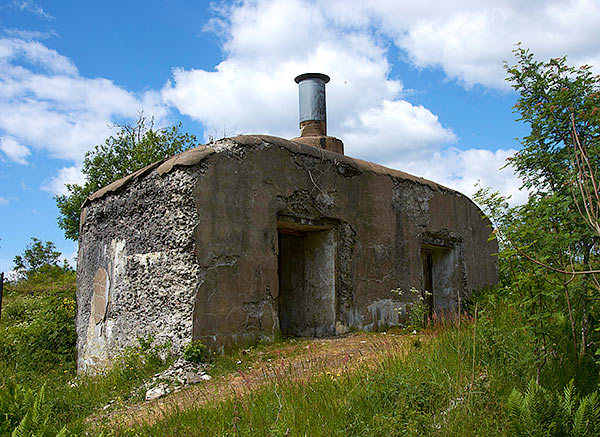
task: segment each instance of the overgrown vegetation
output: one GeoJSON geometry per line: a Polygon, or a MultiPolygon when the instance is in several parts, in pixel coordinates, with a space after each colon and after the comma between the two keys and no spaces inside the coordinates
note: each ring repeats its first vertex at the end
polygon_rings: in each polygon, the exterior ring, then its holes
{"type": "Polygon", "coordinates": [[[115,362],[111,370],[95,376],[76,376],[76,337],[74,319],[76,310],[75,291],[75,271],[67,264],[59,265],[60,254],[51,242],[43,242],[34,238],[23,254],[14,258],[18,274],[18,278],[5,284],[2,313],[0,321],[0,435],[10,435],[14,430],[16,435],[54,435],[62,430],[65,424],[69,424],[69,430],[74,432],[83,430],[83,418],[110,402],[121,404],[129,399],[141,399],[144,394],[135,391],[146,378],[165,366],[165,362],[160,356],[165,354],[148,339],[140,339],[138,347],[127,349],[115,362]]]}
{"type": "Polygon", "coordinates": [[[561,396],[544,389],[532,379],[524,395],[514,389],[508,400],[508,410],[512,433],[519,435],[535,435],[543,436],[550,435],[573,436],[595,436],[600,434],[600,400],[598,391],[593,392],[582,398],[578,394],[572,380],[565,388],[561,396]]]}
{"type": "Polygon", "coordinates": [[[591,197],[580,190],[580,181],[587,186],[593,182],[600,166],[599,142],[600,116],[600,81],[598,76],[594,76],[589,65],[578,68],[567,66],[565,58],[552,59],[546,63],[536,61],[529,51],[519,48],[516,51],[518,65],[507,68],[511,82],[520,95],[515,110],[523,121],[531,125],[531,133],[522,140],[523,148],[508,161],[523,180],[523,188],[529,190],[529,198],[526,204],[513,207],[498,193],[481,190],[476,197],[496,226],[500,250],[501,286],[510,289],[536,335],[536,353],[539,370],[547,363],[549,354],[564,355],[569,349],[574,359],[583,362],[593,356],[596,350],[598,309],[597,301],[600,285],[593,274],[583,273],[599,269],[599,247],[600,235],[583,212],[588,208],[595,209],[593,192],[598,193],[598,187],[594,188],[591,197]],[[578,157],[574,135],[583,143],[591,173],[584,174],[576,163],[578,157]]]}
{"type": "Polygon", "coordinates": [[[409,436],[436,435],[505,435],[509,425],[506,403],[514,385],[521,387],[527,384],[528,376],[534,368],[530,334],[521,324],[515,322],[515,313],[506,297],[485,296],[480,298],[482,307],[476,317],[465,314],[452,320],[440,318],[423,332],[427,339],[417,348],[408,342],[408,351],[390,340],[386,351],[380,350],[381,359],[352,370],[329,369],[312,379],[299,378],[292,368],[272,376],[268,385],[247,395],[235,395],[220,403],[178,412],[153,425],[119,430],[116,434],[131,435],[290,435],[388,435],[409,436]]]}
{"type": "Polygon", "coordinates": [[[208,357],[208,350],[206,346],[202,342],[198,341],[193,341],[184,347],[182,353],[184,359],[191,362],[199,364],[205,362],[208,357]]]}

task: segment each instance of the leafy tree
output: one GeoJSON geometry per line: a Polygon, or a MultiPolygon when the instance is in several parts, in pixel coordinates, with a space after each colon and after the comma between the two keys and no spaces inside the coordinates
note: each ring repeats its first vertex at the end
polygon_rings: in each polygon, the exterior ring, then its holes
{"type": "Polygon", "coordinates": [[[27,279],[37,274],[51,272],[49,271],[59,269],[66,270],[71,270],[66,260],[60,266],[60,260],[61,252],[57,251],[55,245],[51,241],[44,242],[32,236],[32,241],[25,249],[22,255],[18,255],[14,257],[14,269],[18,276],[23,279],[27,279]]]}
{"type": "Polygon", "coordinates": [[[503,197],[488,190],[480,190],[476,196],[497,227],[496,237],[500,246],[500,267],[503,284],[508,292],[512,293],[539,342],[534,346],[538,354],[540,370],[550,356],[570,347],[575,356],[584,357],[590,344],[589,331],[597,316],[595,301],[599,287],[593,287],[594,276],[581,274],[597,269],[599,262],[599,235],[581,213],[588,201],[582,194],[577,181],[582,177],[581,168],[577,164],[574,142],[574,135],[584,143],[588,167],[594,174],[600,163],[600,77],[593,74],[589,65],[576,68],[567,65],[566,57],[539,62],[529,50],[518,47],[514,52],[518,63],[513,66],[506,65],[508,80],[520,95],[514,109],[520,120],[531,126],[530,134],[521,139],[522,149],[509,159],[508,163],[523,180],[523,188],[530,192],[527,204],[511,208],[503,197]]]}
{"type": "Polygon", "coordinates": [[[86,153],[83,164],[84,184],[65,184],[69,194],[55,196],[60,215],[58,219],[59,227],[65,231],[65,237],[77,241],[79,234],[79,221],[81,207],[86,198],[94,192],[116,180],[159,160],[184,151],[197,145],[196,136],[181,132],[181,123],[164,129],[155,129],[152,120],[148,121],[142,113],[134,126],[126,125],[118,125],[119,131],[105,140],[104,144],[95,146],[93,150],[86,153]]]}

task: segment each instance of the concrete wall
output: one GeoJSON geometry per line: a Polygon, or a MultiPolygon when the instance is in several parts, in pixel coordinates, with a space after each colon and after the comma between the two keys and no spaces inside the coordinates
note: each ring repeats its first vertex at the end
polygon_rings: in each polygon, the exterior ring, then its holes
{"type": "Polygon", "coordinates": [[[126,346],[136,344],[137,338],[153,335],[159,343],[170,341],[176,347],[190,340],[192,333],[192,314],[199,272],[194,253],[193,231],[199,220],[191,193],[198,177],[199,168],[177,169],[162,178],[155,172],[126,186],[119,192],[87,205],[85,221],[80,232],[78,260],[77,299],[78,366],[80,370],[102,366],[118,351],[126,346]]]}
{"type": "Polygon", "coordinates": [[[480,210],[465,196],[425,180],[404,173],[298,143],[267,136],[242,136],[193,150],[150,167],[96,195],[85,205],[80,240],[78,315],[80,366],[103,359],[144,333],[157,332],[159,341],[170,337],[177,346],[193,337],[219,348],[245,344],[280,333],[280,314],[287,318],[283,327],[301,334],[321,335],[347,332],[350,327],[371,329],[403,322],[398,313],[407,302],[395,301],[389,290],[423,286],[421,251],[424,245],[443,246],[451,253],[449,260],[437,262],[438,305],[451,308],[457,296],[496,282],[495,242],[488,242],[489,222],[480,218],[480,210]],[[105,316],[101,322],[91,321],[94,274],[102,266],[110,282],[105,316]],[[282,261],[279,235],[295,234],[302,241],[284,240],[282,261]]]}

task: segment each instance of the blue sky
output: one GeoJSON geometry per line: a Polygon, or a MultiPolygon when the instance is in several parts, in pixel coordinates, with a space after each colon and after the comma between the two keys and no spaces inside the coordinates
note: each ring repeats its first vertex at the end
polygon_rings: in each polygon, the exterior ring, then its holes
{"type": "Polygon", "coordinates": [[[213,2],[163,0],[83,2],[79,1],[1,0],[0,5],[0,270],[10,271],[14,255],[21,253],[32,237],[53,241],[68,258],[76,252],[76,242],[66,241],[56,222],[58,213],[53,196],[64,192],[64,182],[80,182],[84,153],[116,131],[110,125],[134,121],[141,110],[163,127],[181,121],[185,130],[203,138],[246,133],[265,133],[290,138],[298,135],[296,75],[314,70],[332,76],[328,88],[328,132],[344,141],[347,154],[423,176],[472,195],[475,181],[513,196],[515,203],[526,198],[510,169],[498,170],[519,147],[517,139],[527,133],[526,127],[515,122],[512,110],[516,97],[504,79],[503,61],[513,62],[511,51],[519,41],[540,59],[568,55],[570,64],[600,65],[600,3],[590,0],[498,0],[490,3],[477,0],[446,0],[349,2],[340,0],[300,0],[213,2]]]}

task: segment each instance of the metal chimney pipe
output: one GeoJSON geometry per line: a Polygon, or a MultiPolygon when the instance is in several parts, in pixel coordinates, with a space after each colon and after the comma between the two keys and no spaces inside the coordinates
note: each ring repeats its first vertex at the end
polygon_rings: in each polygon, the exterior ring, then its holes
{"type": "Polygon", "coordinates": [[[301,132],[301,137],[312,136],[327,136],[326,115],[326,107],[325,84],[330,81],[329,76],[319,73],[306,73],[300,75],[295,78],[295,82],[299,84],[299,120],[301,132]]]}

